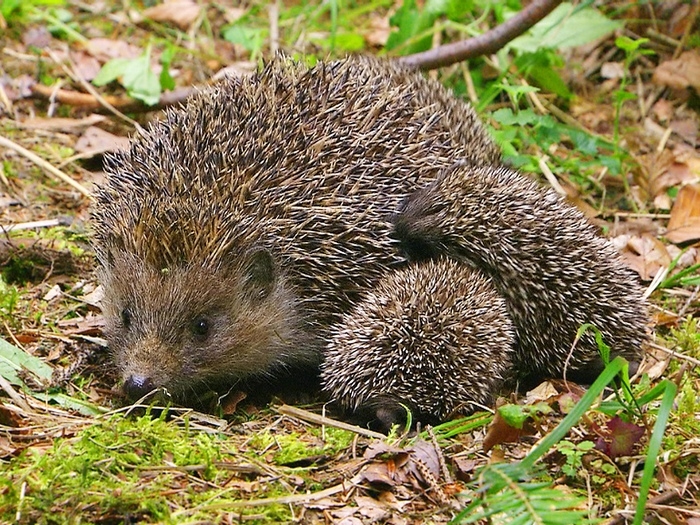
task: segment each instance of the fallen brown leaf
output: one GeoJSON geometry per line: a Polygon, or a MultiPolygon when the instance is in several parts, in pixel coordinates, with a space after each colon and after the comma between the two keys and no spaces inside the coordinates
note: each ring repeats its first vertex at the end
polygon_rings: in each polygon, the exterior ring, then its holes
{"type": "Polygon", "coordinates": [[[652,107],[652,111],[653,113],[659,121],[664,122],[669,120],[673,117],[674,111],[673,105],[669,101],[665,99],[659,99],[652,107]]]}
{"type": "Polygon", "coordinates": [[[84,134],[76,141],[75,150],[80,153],[83,153],[86,157],[127,148],[130,140],[126,137],[120,137],[96,127],[92,126],[85,130],[84,134]]]}
{"type": "Polygon", "coordinates": [[[700,239],[700,184],[687,184],[681,188],[671,211],[671,217],[668,223],[666,236],[671,242],[680,243],[700,239]]]}
{"type": "Polygon", "coordinates": [[[666,247],[659,239],[647,233],[643,233],[639,235],[623,235],[614,239],[614,244],[619,247],[624,262],[633,270],[638,273],[642,280],[649,280],[663,267],[668,267],[672,259],[669,254],[666,247]]]}
{"type": "Polygon", "coordinates": [[[122,40],[116,40],[104,38],[93,38],[86,43],[86,51],[101,62],[106,62],[115,58],[135,58],[139,56],[141,51],[138,47],[122,40]]]}
{"type": "Polygon", "coordinates": [[[28,118],[19,123],[20,127],[28,129],[36,129],[46,131],[56,131],[66,133],[80,133],[90,127],[107,120],[107,117],[99,114],[92,114],[80,119],[68,118],[46,118],[40,117],[28,118]]]}
{"type": "Polygon", "coordinates": [[[143,16],[152,20],[160,22],[172,22],[181,29],[185,30],[195,21],[200,14],[202,7],[192,0],[167,0],[164,3],[147,9],[143,12],[143,16]]]}
{"type": "Polygon", "coordinates": [[[684,89],[692,86],[696,89],[700,89],[700,52],[697,50],[685,51],[677,60],[668,60],[661,63],[654,72],[652,79],[655,83],[677,89],[684,89]]]}
{"type": "Polygon", "coordinates": [[[483,442],[483,449],[487,452],[496,445],[504,443],[514,443],[519,441],[521,437],[534,433],[534,428],[530,422],[526,421],[522,429],[515,428],[508,424],[497,410],[494,418],[489,426],[483,442]]]}
{"type": "Polygon", "coordinates": [[[87,52],[81,51],[75,51],[70,54],[76,71],[81,78],[87,81],[92,81],[97,75],[100,70],[101,65],[98,59],[87,52]]]}
{"type": "Polygon", "coordinates": [[[45,26],[38,27],[30,27],[22,36],[22,41],[25,46],[41,49],[48,47],[51,42],[51,34],[45,26]]]}

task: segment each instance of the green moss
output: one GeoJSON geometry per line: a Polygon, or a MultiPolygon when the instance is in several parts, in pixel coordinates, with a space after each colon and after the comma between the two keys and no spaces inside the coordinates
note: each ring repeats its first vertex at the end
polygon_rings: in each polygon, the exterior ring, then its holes
{"type": "MultiPolygon", "coordinates": [[[[22,504],[29,520],[48,523],[69,523],[78,515],[128,514],[159,522],[169,518],[171,493],[192,477],[204,481],[219,482],[226,474],[213,466],[221,459],[220,444],[221,438],[216,435],[191,432],[185,427],[147,416],[136,419],[115,415],[81,431],[72,439],[57,439],[47,448],[32,447],[2,467],[3,492],[0,496],[0,516],[10,522],[19,502],[19,488],[26,482],[26,491],[22,504]]],[[[186,504],[190,496],[187,491],[182,491],[180,504],[186,504]]],[[[195,493],[201,486],[195,485],[191,490],[195,493]]]]}
{"type": "Polygon", "coordinates": [[[305,437],[293,432],[287,435],[273,436],[269,431],[252,437],[250,443],[255,454],[269,451],[273,452],[273,459],[276,464],[285,465],[322,454],[333,455],[351,445],[354,434],[343,430],[329,427],[325,429],[325,442],[322,438],[322,431],[317,428],[310,429],[305,437]]]}

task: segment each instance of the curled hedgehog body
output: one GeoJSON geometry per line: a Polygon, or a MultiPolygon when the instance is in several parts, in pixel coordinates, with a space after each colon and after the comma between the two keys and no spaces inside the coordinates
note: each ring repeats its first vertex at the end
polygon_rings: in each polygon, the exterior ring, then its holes
{"type": "Polygon", "coordinates": [[[412,411],[413,417],[425,423],[436,423],[452,415],[467,414],[481,407],[490,405],[506,380],[512,376],[515,333],[504,299],[483,273],[455,260],[438,259],[415,264],[388,274],[335,328],[321,364],[321,377],[325,390],[346,411],[382,430],[387,430],[407,415],[404,406],[412,411]]]}
{"type": "Polygon", "coordinates": [[[551,190],[546,190],[506,166],[487,166],[458,162],[436,180],[411,195],[395,219],[395,234],[410,257],[418,260],[444,254],[472,265],[487,274],[506,301],[508,312],[518,333],[513,360],[516,374],[525,380],[563,377],[590,383],[602,369],[603,364],[593,331],[586,332],[576,341],[577,330],[587,322],[599,329],[613,353],[636,362],[646,337],[646,308],[642,293],[632,272],[621,263],[618,253],[608,241],[599,236],[583,214],[551,190]]]}
{"type": "MultiPolygon", "coordinates": [[[[249,380],[268,380],[299,368],[317,371],[326,345],[343,323],[343,316],[372,293],[381,280],[411,264],[444,256],[485,273],[503,297],[515,328],[515,363],[536,360],[532,374],[562,373],[564,349],[568,352],[581,323],[593,322],[609,337],[615,353],[636,357],[645,330],[642,297],[614,252],[571,206],[501,165],[500,154],[471,108],[419,74],[374,59],[356,58],[306,68],[280,59],[250,79],[229,79],[192,97],[182,109],[172,111],[133,140],[130,148],[107,159],[107,182],[98,190],[93,219],[100,280],[104,287],[105,331],[127,393],[132,399],[161,388],[177,402],[188,402],[202,390],[234,388],[249,380]],[[547,309],[556,317],[547,324],[547,309]]],[[[573,369],[586,369],[598,356],[591,341],[583,340],[571,360],[573,369]]]]}

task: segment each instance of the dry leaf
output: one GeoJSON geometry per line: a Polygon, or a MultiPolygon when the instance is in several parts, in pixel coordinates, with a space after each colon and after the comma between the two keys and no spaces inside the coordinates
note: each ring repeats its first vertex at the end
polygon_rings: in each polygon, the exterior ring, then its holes
{"type": "Polygon", "coordinates": [[[58,325],[61,329],[61,332],[66,335],[83,335],[96,336],[101,334],[105,324],[104,319],[101,315],[88,314],[88,316],[83,318],[76,318],[63,320],[59,321],[58,325]]]}
{"type": "Polygon", "coordinates": [[[373,15],[370,24],[370,29],[363,35],[365,40],[369,46],[383,47],[386,43],[391,32],[391,28],[388,16],[383,16],[373,15]]]}
{"type": "Polygon", "coordinates": [[[107,152],[128,148],[129,142],[128,138],[114,135],[97,127],[91,126],[85,130],[83,134],[76,143],[75,150],[80,153],[83,153],[85,157],[93,156],[107,152]]]}
{"type": "Polygon", "coordinates": [[[668,121],[672,118],[674,113],[674,109],[672,105],[668,100],[664,99],[659,99],[652,107],[652,111],[658,120],[662,122],[668,121]]]}
{"type": "Polygon", "coordinates": [[[676,89],[683,89],[691,86],[696,89],[700,89],[700,53],[697,49],[683,53],[678,59],[665,61],[660,64],[656,69],[653,75],[652,79],[655,83],[667,86],[676,89]]]}
{"type": "Polygon", "coordinates": [[[695,144],[698,134],[698,127],[697,122],[693,119],[685,119],[683,120],[676,120],[670,123],[671,129],[679,136],[689,144],[695,144]]]}
{"type": "Polygon", "coordinates": [[[541,401],[545,401],[560,394],[550,381],[545,381],[528,392],[525,397],[524,404],[530,405],[541,401]]]}
{"type": "Polygon", "coordinates": [[[96,114],[92,114],[80,119],[66,118],[41,118],[43,117],[28,118],[20,123],[21,127],[27,129],[37,129],[45,131],[56,131],[66,133],[81,133],[87,128],[107,120],[107,116],[96,114]]]}
{"type": "Polygon", "coordinates": [[[534,429],[530,421],[526,421],[522,429],[515,428],[508,424],[498,411],[496,411],[494,418],[489,426],[483,441],[483,449],[487,452],[497,444],[518,442],[522,436],[530,435],[534,433],[534,429]]]}
{"type": "Polygon", "coordinates": [[[478,465],[476,460],[460,456],[453,457],[453,464],[456,478],[460,480],[468,482],[472,480],[473,476],[472,475],[476,469],[478,465]]]}
{"type": "Polygon", "coordinates": [[[688,184],[681,188],[671,211],[671,217],[668,223],[666,236],[671,242],[680,243],[700,239],[700,184],[688,184]]]}
{"type": "Polygon", "coordinates": [[[115,58],[137,58],[141,53],[141,49],[122,40],[117,40],[102,38],[95,38],[88,41],[86,45],[86,51],[91,55],[101,62],[106,62],[115,58]]]}
{"type": "Polygon", "coordinates": [[[33,27],[28,29],[22,36],[22,40],[25,46],[41,49],[48,47],[51,42],[51,35],[47,28],[43,26],[39,27],[33,27]]]}
{"type": "Polygon", "coordinates": [[[600,73],[603,78],[610,79],[619,79],[625,77],[625,72],[624,68],[622,64],[618,62],[605,62],[601,67],[600,73]]]}
{"type": "Polygon", "coordinates": [[[76,71],[81,78],[87,81],[92,81],[97,75],[100,70],[101,65],[98,59],[87,52],[79,51],[75,51],[70,54],[76,71]]]}
{"type": "Polygon", "coordinates": [[[613,244],[619,248],[624,262],[632,269],[639,274],[642,280],[649,280],[663,267],[668,267],[672,260],[665,245],[654,236],[647,233],[643,233],[638,235],[622,235],[617,237],[613,240],[613,244]]]}
{"type": "Polygon", "coordinates": [[[381,522],[389,518],[391,514],[387,507],[373,498],[365,496],[359,496],[359,495],[354,498],[358,507],[357,512],[362,516],[369,519],[371,523],[381,522]]]}
{"type": "Polygon", "coordinates": [[[172,22],[181,29],[186,30],[197,18],[200,14],[202,7],[192,0],[168,0],[162,4],[146,9],[143,13],[143,17],[160,22],[172,22]]]}

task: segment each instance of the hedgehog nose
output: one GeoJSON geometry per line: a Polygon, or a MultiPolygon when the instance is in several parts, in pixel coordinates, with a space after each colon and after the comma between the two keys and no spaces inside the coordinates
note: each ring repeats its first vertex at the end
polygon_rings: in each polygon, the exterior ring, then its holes
{"type": "Polygon", "coordinates": [[[130,375],[125,381],[123,387],[123,391],[130,400],[136,400],[141,398],[153,391],[155,387],[151,378],[140,375],[130,375]]]}

